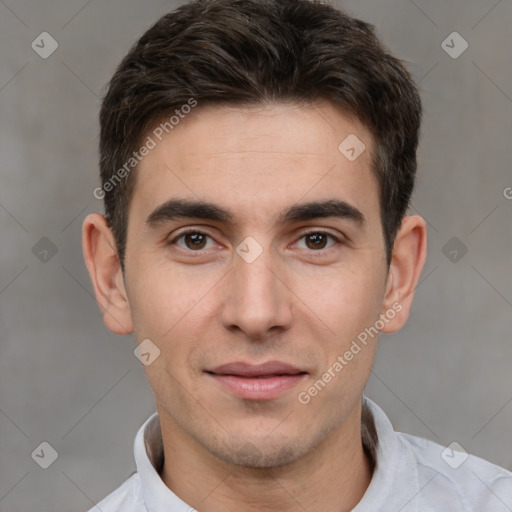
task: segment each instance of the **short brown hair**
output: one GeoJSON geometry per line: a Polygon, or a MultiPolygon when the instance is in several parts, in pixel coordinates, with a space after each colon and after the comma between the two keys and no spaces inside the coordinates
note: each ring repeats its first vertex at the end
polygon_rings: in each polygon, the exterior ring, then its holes
{"type": "Polygon", "coordinates": [[[302,103],[325,99],[335,103],[357,118],[372,133],[375,147],[372,170],[378,181],[382,224],[388,266],[397,231],[406,212],[414,186],[417,149],[422,108],[418,91],[410,75],[401,62],[387,51],[376,37],[373,26],[317,0],[196,0],[183,5],[159,19],[133,46],[117,68],[103,100],[100,115],[100,170],[107,221],[112,228],[123,271],[129,206],[134,187],[135,173],[123,173],[125,178],[112,182],[152,127],[193,99],[198,106],[215,105],[249,106],[270,101],[302,103]]]}

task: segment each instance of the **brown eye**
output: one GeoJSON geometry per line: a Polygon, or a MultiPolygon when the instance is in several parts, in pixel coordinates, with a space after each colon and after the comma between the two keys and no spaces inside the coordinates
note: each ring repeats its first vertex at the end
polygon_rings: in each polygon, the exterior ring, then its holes
{"type": "Polygon", "coordinates": [[[310,234],[306,235],[306,244],[308,248],[313,249],[324,249],[327,241],[327,237],[325,234],[321,233],[312,233],[314,234],[310,234]]]}
{"type": "Polygon", "coordinates": [[[184,236],[185,245],[190,249],[203,249],[206,244],[206,236],[201,233],[189,233],[184,236]]]}
{"type": "Polygon", "coordinates": [[[182,249],[191,252],[198,252],[204,249],[206,249],[212,246],[213,242],[212,238],[208,235],[204,233],[196,231],[191,230],[180,234],[169,243],[172,245],[176,245],[182,249]],[[206,246],[210,243],[209,247],[206,246]]]}
{"type": "Polygon", "coordinates": [[[300,241],[304,240],[304,246],[299,248],[304,248],[310,250],[319,252],[324,249],[328,249],[340,241],[333,235],[327,232],[319,231],[315,231],[308,233],[304,234],[300,239],[300,241]]]}

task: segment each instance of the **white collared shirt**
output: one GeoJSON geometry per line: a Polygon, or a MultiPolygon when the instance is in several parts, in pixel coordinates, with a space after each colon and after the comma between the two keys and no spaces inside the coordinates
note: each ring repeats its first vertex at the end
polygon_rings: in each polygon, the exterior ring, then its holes
{"type": "MultiPolygon", "coordinates": [[[[362,436],[364,445],[371,452],[376,463],[371,482],[364,495],[352,512],[512,512],[512,473],[478,457],[449,449],[426,439],[394,431],[391,423],[381,408],[367,397],[363,397],[362,436]]],[[[130,476],[122,485],[88,512],[191,512],[195,510],[179,498],[164,484],[157,471],[163,460],[163,448],[158,415],[154,413],[145,423],[136,434],[134,449],[137,472],[130,476]]]]}

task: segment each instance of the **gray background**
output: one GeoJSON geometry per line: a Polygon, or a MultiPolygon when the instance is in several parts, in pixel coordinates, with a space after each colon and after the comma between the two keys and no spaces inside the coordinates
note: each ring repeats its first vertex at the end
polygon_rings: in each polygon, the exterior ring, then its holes
{"type": "MultiPolygon", "coordinates": [[[[179,2],[128,0],[9,0],[0,3],[0,222],[2,228],[0,290],[0,511],[5,512],[85,511],[121,483],[134,469],[132,445],[136,430],[154,409],[153,397],[134,352],[134,336],[119,337],[105,330],[81,254],[81,224],[87,213],[103,209],[91,193],[97,185],[98,100],[117,63],[148,26],[179,2]],[[30,456],[42,441],[48,441],[60,455],[51,467],[42,470],[30,456]],[[58,41],[59,48],[45,61],[31,47],[32,40],[46,30],[58,41]],[[46,236],[58,250],[44,256],[37,242],[46,236]]],[[[511,426],[512,420],[511,334],[512,330],[512,201],[503,194],[512,184],[511,158],[512,108],[512,0],[414,0],[369,0],[337,3],[352,13],[374,24],[388,48],[405,61],[421,86],[425,110],[418,179],[412,210],[424,216],[429,225],[429,252],[408,325],[396,335],[383,335],[367,394],[388,413],[396,429],[425,437],[446,445],[456,440],[468,451],[512,470],[511,426]],[[455,60],[440,45],[455,30],[469,43],[469,48],[455,60]],[[455,236],[469,251],[454,263],[445,245],[455,236]]]]}

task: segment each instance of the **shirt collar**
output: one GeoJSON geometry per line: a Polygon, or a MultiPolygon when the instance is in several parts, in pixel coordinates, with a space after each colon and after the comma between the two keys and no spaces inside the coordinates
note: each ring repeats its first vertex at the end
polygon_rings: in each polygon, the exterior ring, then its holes
{"type": "MultiPolygon", "coordinates": [[[[401,510],[403,503],[398,502],[397,498],[402,498],[400,491],[404,485],[412,489],[413,482],[417,480],[416,467],[404,468],[404,449],[389,419],[382,409],[374,402],[363,395],[361,429],[363,445],[371,452],[375,465],[371,482],[362,498],[352,512],[391,510],[401,510]]],[[[407,508],[407,512],[417,512],[415,505],[407,508]]]]}
{"type": "MultiPolygon", "coordinates": [[[[355,512],[388,510],[394,500],[391,489],[405,485],[412,491],[419,487],[416,469],[413,465],[406,467],[403,463],[403,446],[396,434],[390,421],[380,407],[364,395],[362,401],[362,420],[361,429],[363,444],[373,458],[375,465],[371,482],[362,499],[352,511],[355,512]]],[[[158,415],[156,412],[145,422],[136,435],[134,446],[134,453],[143,496],[148,512],[190,512],[190,507],[173,493],[164,483],[159,474],[163,461],[163,445],[158,415]]],[[[411,502],[407,512],[415,512],[419,509],[411,502]]]]}
{"type": "Polygon", "coordinates": [[[136,436],[134,446],[134,454],[143,497],[146,508],[149,512],[190,512],[191,507],[184,502],[173,493],[163,482],[157,470],[160,469],[163,459],[163,444],[158,414],[156,413],[149,418],[139,430],[136,436]]]}

